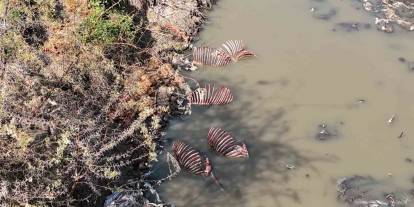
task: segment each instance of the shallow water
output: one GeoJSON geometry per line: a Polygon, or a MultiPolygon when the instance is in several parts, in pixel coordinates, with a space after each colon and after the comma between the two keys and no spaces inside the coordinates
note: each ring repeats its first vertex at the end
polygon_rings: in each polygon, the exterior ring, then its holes
{"type": "Polygon", "coordinates": [[[369,175],[379,180],[390,182],[402,189],[413,189],[414,185],[411,181],[414,175],[414,163],[407,163],[406,158],[414,159],[414,71],[409,70],[406,63],[399,62],[398,58],[414,61],[414,33],[405,32],[386,34],[376,30],[373,17],[361,10],[356,9],[359,5],[358,1],[339,0],[293,0],[289,1],[271,0],[254,1],[248,0],[221,0],[209,15],[209,21],[196,45],[218,46],[227,39],[243,39],[249,49],[256,51],[257,57],[221,69],[201,68],[197,71],[185,74],[203,82],[212,82],[230,87],[236,97],[232,104],[207,108],[194,106],[192,115],[179,120],[173,120],[167,133],[169,138],[184,140],[210,156],[213,161],[215,173],[227,189],[225,193],[220,192],[211,180],[183,173],[161,186],[162,195],[166,200],[179,206],[244,206],[248,207],[271,206],[332,207],[345,205],[337,201],[336,180],[344,176],[369,175]],[[207,132],[210,126],[222,127],[247,143],[250,153],[250,159],[225,159],[208,152],[206,141],[207,132]],[[371,23],[371,28],[348,32],[336,24],[343,22],[371,23]],[[331,140],[317,141],[318,124],[326,123],[334,135],[331,140]],[[386,123],[394,113],[396,117],[392,124],[386,123]],[[404,136],[398,138],[402,131],[404,136]]]}

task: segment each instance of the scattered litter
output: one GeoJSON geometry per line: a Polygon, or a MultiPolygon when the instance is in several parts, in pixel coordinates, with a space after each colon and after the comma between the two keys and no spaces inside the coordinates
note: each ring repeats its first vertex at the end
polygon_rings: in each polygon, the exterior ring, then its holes
{"type": "Polygon", "coordinates": [[[328,125],[324,123],[318,126],[319,128],[317,134],[315,136],[316,139],[321,141],[325,141],[330,139],[338,135],[335,128],[328,127],[328,125]]]}
{"type": "Polygon", "coordinates": [[[401,131],[400,135],[398,137],[399,139],[403,137],[404,135],[404,131],[401,131]]]}
{"type": "Polygon", "coordinates": [[[414,4],[411,0],[407,1],[383,0],[361,0],[364,10],[374,15],[375,17],[375,24],[377,25],[377,29],[385,32],[390,33],[395,31],[394,25],[397,25],[403,29],[410,31],[414,31],[414,22],[412,16],[414,9],[414,4]]]}

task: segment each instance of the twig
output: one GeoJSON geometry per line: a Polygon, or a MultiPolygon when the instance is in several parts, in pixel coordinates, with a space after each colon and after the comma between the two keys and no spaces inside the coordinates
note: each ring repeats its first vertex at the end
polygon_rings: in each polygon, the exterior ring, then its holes
{"type": "Polygon", "coordinates": [[[118,0],[118,1],[109,7],[104,11],[102,12],[98,18],[99,19],[108,11],[114,7],[114,6],[118,5],[121,1],[122,0],[118,0]]]}

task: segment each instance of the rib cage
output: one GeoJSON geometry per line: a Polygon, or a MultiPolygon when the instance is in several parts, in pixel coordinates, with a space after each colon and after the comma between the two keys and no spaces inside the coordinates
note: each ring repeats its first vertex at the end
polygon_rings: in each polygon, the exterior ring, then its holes
{"type": "Polygon", "coordinates": [[[245,144],[241,142],[236,140],[231,134],[220,128],[216,128],[212,127],[209,131],[207,136],[208,142],[209,147],[217,153],[227,157],[237,158],[238,157],[249,157],[248,153],[247,148],[245,144]]]}
{"type": "Polygon", "coordinates": [[[196,175],[209,176],[210,176],[211,172],[211,166],[207,158],[202,157],[201,153],[185,143],[179,140],[178,140],[173,143],[173,150],[174,156],[182,168],[187,170],[191,173],[196,175]]]}
{"type": "Polygon", "coordinates": [[[222,44],[222,46],[218,49],[223,53],[227,54],[233,61],[237,61],[237,57],[238,53],[242,52],[244,50],[244,46],[241,40],[229,40],[222,44]]]}
{"type": "Polygon", "coordinates": [[[205,65],[217,67],[222,66],[226,66],[232,62],[236,62],[245,57],[255,56],[255,54],[245,49],[244,43],[240,40],[229,40],[222,44],[220,48],[214,49],[216,48],[201,47],[199,48],[195,47],[192,54],[193,56],[193,63],[200,65],[205,65]]]}
{"type": "Polygon", "coordinates": [[[217,67],[224,66],[228,65],[231,61],[230,57],[224,54],[219,54],[219,52],[217,49],[204,47],[199,48],[195,47],[193,50],[193,62],[196,64],[203,65],[207,65],[217,67]]]}
{"type": "Polygon", "coordinates": [[[228,88],[221,86],[220,88],[216,88],[210,84],[206,84],[204,88],[199,88],[193,91],[191,95],[191,104],[200,105],[223,105],[232,102],[233,98],[233,96],[231,92],[228,88]]]}
{"type": "Polygon", "coordinates": [[[221,48],[219,50],[223,51],[225,53],[235,62],[245,57],[251,56],[255,56],[255,54],[245,49],[245,47],[242,41],[240,40],[229,40],[222,44],[221,48]]]}

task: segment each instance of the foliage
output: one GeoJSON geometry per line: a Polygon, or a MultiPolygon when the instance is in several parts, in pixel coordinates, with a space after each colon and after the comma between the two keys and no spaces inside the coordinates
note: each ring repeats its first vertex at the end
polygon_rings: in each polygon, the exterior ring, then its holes
{"type": "Polygon", "coordinates": [[[102,44],[106,45],[115,42],[127,42],[129,43],[133,42],[135,36],[139,31],[140,28],[135,26],[133,20],[132,16],[124,14],[120,12],[108,12],[109,14],[105,13],[106,9],[98,3],[93,3],[94,7],[91,13],[84,21],[81,25],[79,31],[83,41],[89,43],[102,44]]]}

